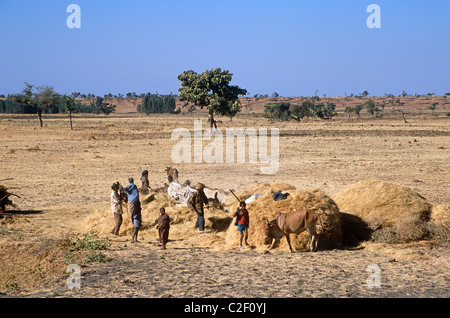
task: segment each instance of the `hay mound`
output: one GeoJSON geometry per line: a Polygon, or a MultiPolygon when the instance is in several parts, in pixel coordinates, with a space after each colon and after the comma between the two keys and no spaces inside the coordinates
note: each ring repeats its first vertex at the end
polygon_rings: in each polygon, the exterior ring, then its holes
{"type": "Polygon", "coordinates": [[[431,205],[427,200],[411,189],[390,183],[374,180],[365,180],[351,186],[348,188],[332,196],[333,199],[339,207],[340,211],[352,214],[358,216],[367,222],[374,221],[380,222],[380,225],[384,227],[392,226],[408,216],[422,220],[429,220],[431,205]]]}
{"type": "Polygon", "coordinates": [[[426,199],[411,189],[390,183],[374,180],[364,180],[332,196],[332,198],[338,206],[341,212],[352,214],[357,216],[367,223],[373,232],[372,239],[383,242],[398,243],[419,240],[423,238],[426,234],[426,223],[430,218],[431,205],[426,199]]]}
{"type": "Polygon", "coordinates": [[[439,205],[431,207],[431,218],[429,223],[428,230],[433,240],[440,242],[446,243],[450,242],[450,206],[446,205],[439,205]]]}
{"type": "MultiPolygon", "coordinates": [[[[274,219],[278,213],[283,213],[303,209],[310,209],[318,214],[320,219],[317,225],[317,230],[320,236],[319,245],[321,249],[333,248],[341,244],[342,238],[340,214],[336,204],[320,190],[305,191],[296,189],[291,185],[283,183],[275,182],[271,183],[262,183],[236,192],[240,200],[245,200],[260,192],[262,194],[247,205],[250,217],[249,242],[255,249],[264,251],[270,242],[265,242],[265,237],[262,226],[264,221],[274,219]],[[291,193],[286,200],[274,201],[272,197],[273,193],[278,191],[291,193]]],[[[229,250],[239,246],[239,234],[236,227],[232,215],[239,205],[238,201],[233,197],[226,202],[229,213],[215,208],[205,209],[205,232],[202,236],[194,226],[197,218],[197,214],[183,204],[176,204],[172,198],[166,193],[153,193],[146,196],[141,195],[143,225],[138,236],[146,242],[156,242],[158,238],[158,232],[156,228],[160,207],[164,207],[171,220],[171,226],[169,240],[179,241],[184,245],[199,247],[209,247],[219,251],[229,250]]],[[[105,204],[103,208],[94,211],[87,220],[90,228],[98,232],[109,236],[114,225],[114,221],[110,206],[105,204]]],[[[305,232],[299,235],[291,235],[291,243],[294,249],[308,249],[311,238],[309,233],[305,232]]],[[[132,228],[130,218],[124,209],[123,222],[118,239],[127,241],[131,238],[132,228]]],[[[280,248],[288,250],[286,240],[282,239],[280,248]]]]}
{"type": "MultiPolygon", "coordinates": [[[[224,240],[220,235],[231,222],[232,218],[226,213],[219,209],[205,209],[205,226],[207,235],[200,236],[198,229],[194,228],[197,217],[196,213],[183,204],[178,204],[166,193],[153,193],[146,195],[141,194],[140,197],[142,208],[142,227],[139,233],[139,239],[145,242],[151,242],[156,243],[158,240],[158,231],[156,228],[160,208],[164,207],[171,220],[171,227],[169,236],[169,240],[181,240],[186,244],[191,244],[197,246],[212,246],[216,244],[223,245],[224,240]]],[[[114,226],[114,219],[109,205],[105,205],[104,207],[93,212],[86,220],[91,229],[105,235],[109,235],[114,226]]],[[[119,240],[128,241],[131,237],[133,231],[130,214],[129,216],[124,208],[123,213],[123,222],[119,234],[119,240]]]]}
{"type": "MultiPolygon", "coordinates": [[[[253,186],[243,189],[241,189],[235,193],[239,198],[241,200],[245,200],[259,193],[264,194],[262,195],[268,194],[272,194],[279,191],[282,192],[288,192],[296,189],[291,185],[286,183],[276,182],[271,182],[269,183],[259,183],[253,186]]],[[[239,205],[234,196],[230,196],[226,202],[226,206],[238,207],[239,205]]],[[[234,208],[233,212],[236,210],[234,208]]]]}
{"type": "MultiPolygon", "coordinates": [[[[155,193],[145,196],[141,194],[141,201],[143,226],[140,232],[143,235],[157,224],[157,220],[159,216],[159,210],[162,206],[166,209],[166,213],[170,216],[173,224],[183,223],[190,220],[194,217],[187,207],[182,204],[177,204],[173,203],[168,195],[164,193],[155,193]]],[[[92,229],[108,235],[114,226],[114,219],[109,205],[104,208],[97,210],[89,216],[87,221],[91,226],[92,229]]],[[[123,222],[120,230],[119,235],[131,235],[132,229],[131,216],[129,215],[124,206],[123,211],[123,222]]]]}
{"type": "Polygon", "coordinates": [[[450,227],[450,206],[446,205],[435,205],[437,206],[432,206],[431,211],[431,221],[432,221],[437,224],[441,224],[450,227]]]}
{"type": "MultiPolygon", "coordinates": [[[[320,219],[317,225],[317,231],[320,237],[319,242],[319,249],[326,249],[333,248],[341,244],[342,238],[340,213],[338,208],[331,198],[326,195],[320,190],[298,190],[294,187],[288,184],[282,183],[261,183],[249,188],[241,190],[236,193],[240,200],[244,200],[258,193],[263,194],[253,201],[247,204],[250,219],[249,234],[249,244],[260,250],[265,250],[270,242],[266,242],[263,230],[263,223],[267,220],[273,220],[280,213],[285,213],[297,210],[305,209],[309,209],[317,213],[320,219]],[[285,200],[273,201],[272,194],[277,191],[286,192],[290,194],[285,200]]],[[[298,235],[291,234],[291,243],[294,250],[308,250],[311,237],[306,231],[298,235]]],[[[226,233],[226,244],[228,248],[234,248],[239,245],[239,241],[240,235],[233,221],[226,233]]],[[[230,212],[233,213],[237,210],[239,204],[236,199],[230,206],[230,212]]],[[[288,250],[287,241],[283,238],[280,242],[279,248],[288,250]]]]}

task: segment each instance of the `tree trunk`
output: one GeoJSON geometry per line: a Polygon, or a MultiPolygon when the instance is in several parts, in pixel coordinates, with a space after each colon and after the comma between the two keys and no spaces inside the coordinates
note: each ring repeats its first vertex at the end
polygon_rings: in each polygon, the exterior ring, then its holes
{"type": "Polygon", "coordinates": [[[214,119],[214,112],[213,110],[209,110],[208,121],[210,124],[210,128],[212,131],[213,125],[217,130],[217,125],[215,120],[214,119]]]}
{"type": "Polygon", "coordinates": [[[405,117],[405,114],[402,110],[394,109],[393,108],[392,112],[400,112],[402,116],[404,123],[408,123],[405,117]]]}
{"type": "Polygon", "coordinates": [[[72,111],[69,111],[69,115],[70,129],[73,130],[72,121],[72,111]]]}
{"type": "Polygon", "coordinates": [[[40,124],[40,128],[44,127],[43,126],[42,115],[42,110],[38,110],[37,113],[39,120],[40,124]]]}
{"type": "Polygon", "coordinates": [[[405,114],[402,110],[401,112],[402,116],[404,121],[404,123],[408,123],[405,117],[405,114]]]}

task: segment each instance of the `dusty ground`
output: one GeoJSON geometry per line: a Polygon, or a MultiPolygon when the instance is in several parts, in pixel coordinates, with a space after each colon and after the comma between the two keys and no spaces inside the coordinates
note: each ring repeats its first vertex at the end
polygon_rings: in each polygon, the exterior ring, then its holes
{"type": "MultiPolygon", "coordinates": [[[[291,254],[278,250],[267,256],[251,248],[245,251],[218,251],[202,244],[203,238],[193,230],[191,237],[177,237],[178,232],[174,231],[166,251],[161,251],[157,245],[156,233],[143,236],[142,243],[131,245],[127,234],[112,240],[112,246],[107,253],[113,261],[103,264],[93,264],[82,269],[82,289],[69,290],[65,285],[67,277],[63,268],[42,280],[42,284],[12,289],[0,286],[3,295],[17,295],[39,297],[340,297],[450,297],[450,267],[448,246],[427,242],[389,247],[367,243],[358,249],[323,251],[317,253],[301,252],[291,254]],[[368,289],[366,281],[370,274],[365,268],[375,263],[381,268],[381,288],[368,289]]],[[[13,200],[23,212],[17,215],[14,222],[2,225],[0,240],[2,248],[34,241],[55,240],[71,232],[86,233],[90,228],[88,218],[95,210],[109,209],[110,185],[117,180],[125,184],[128,177],[138,178],[142,170],[149,169],[151,186],[160,186],[166,181],[165,166],[173,166],[171,150],[178,141],[169,139],[174,128],[186,128],[192,131],[194,119],[201,118],[206,126],[204,114],[142,117],[134,114],[120,114],[108,117],[74,118],[75,131],[69,131],[67,118],[60,116],[44,116],[44,129],[39,129],[35,116],[0,116],[0,179],[11,177],[15,179],[1,183],[23,198],[13,200]]],[[[247,187],[259,182],[279,181],[289,183],[298,188],[320,188],[331,195],[362,179],[375,178],[413,188],[434,204],[450,204],[450,121],[448,116],[411,115],[406,125],[398,116],[369,120],[344,119],[282,123],[269,123],[264,117],[240,116],[230,121],[224,117],[222,127],[280,128],[280,166],[276,175],[260,175],[260,164],[177,164],[182,182],[187,179],[223,189],[247,187]]],[[[8,254],[2,253],[2,264],[8,264],[8,254]]],[[[216,235],[209,228],[204,236],[216,235]]]]}
{"type": "Polygon", "coordinates": [[[176,242],[171,242],[168,250],[162,251],[156,245],[156,241],[148,242],[143,241],[138,245],[116,244],[110,253],[114,260],[104,265],[94,265],[82,270],[82,285],[80,289],[69,290],[66,285],[66,276],[56,281],[50,289],[34,292],[27,295],[33,297],[206,297],[258,298],[287,297],[449,297],[450,280],[449,275],[448,250],[439,248],[431,253],[427,250],[428,259],[416,260],[404,260],[362,250],[340,250],[322,251],[318,253],[300,252],[295,253],[277,252],[267,255],[250,251],[217,252],[202,248],[177,247],[176,242]],[[371,273],[365,270],[372,264],[379,265],[381,272],[381,288],[371,288],[366,284],[371,273]]]}

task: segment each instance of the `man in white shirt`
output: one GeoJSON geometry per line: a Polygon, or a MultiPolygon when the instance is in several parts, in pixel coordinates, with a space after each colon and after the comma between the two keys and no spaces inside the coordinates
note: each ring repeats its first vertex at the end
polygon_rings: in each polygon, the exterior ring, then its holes
{"type": "Polygon", "coordinates": [[[115,220],[115,226],[111,232],[111,234],[115,235],[119,235],[119,230],[123,220],[122,215],[123,211],[122,210],[121,197],[118,191],[119,189],[119,185],[115,183],[114,183],[111,188],[112,188],[111,199],[111,207],[115,220]]]}

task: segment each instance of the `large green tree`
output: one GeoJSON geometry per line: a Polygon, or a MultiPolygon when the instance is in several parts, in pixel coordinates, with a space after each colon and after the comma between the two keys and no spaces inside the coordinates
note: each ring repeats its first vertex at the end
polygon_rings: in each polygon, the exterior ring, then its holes
{"type": "Polygon", "coordinates": [[[241,88],[235,85],[230,85],[233,74],[227,70],[217,69],[209,70],[199,74],[192,70],[185,71],[177,77],[181,82],[181,86],[179,89],[179,94],[180,100],[185,102],[184,106],[187,106],[191,103],[202,109],[206,107],[209,113],[208,120],[210,124],[210,128],[217,127],[215,123],[214,116],[216,114],[227,116],[231,118],[241,111],[241,105],[239,100],[239,96],[243,96],[247,94],[247,90],[241,88]]]}

